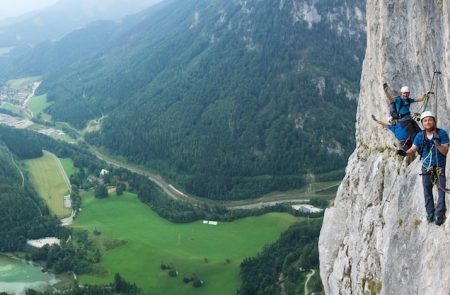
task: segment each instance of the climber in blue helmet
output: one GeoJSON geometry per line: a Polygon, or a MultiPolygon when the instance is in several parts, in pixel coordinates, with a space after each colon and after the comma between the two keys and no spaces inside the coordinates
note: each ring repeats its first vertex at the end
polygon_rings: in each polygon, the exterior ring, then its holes
{"type": "Polygon", "coordinates": [[[427,220],[430,222],[434,220],[436,225],[441,225],[444,221],[446,209],[445,201],[446,183],[445,170],[446,162],[446,158],[449,148],[449,137],[447,132],[436,127],[436,116],[430,111],[426,111],[421,114],[420,120],[424,129],[423,132],[418,133],[414,140],[411,148],[406,151],[400,150],[396,151],[401,155],[414,155],[418,150],[423,158],[422,169],[422,180],[425,202],[425,206],[427,214],[427,220]],[[438,188],[438,196],[437,205],[435,209],[432,190],[433,184],[437,184],[438,188]]]}

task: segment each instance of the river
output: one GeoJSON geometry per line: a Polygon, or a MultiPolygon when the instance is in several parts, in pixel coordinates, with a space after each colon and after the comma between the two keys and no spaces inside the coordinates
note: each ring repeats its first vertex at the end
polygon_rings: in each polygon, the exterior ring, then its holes
{"type": "Polygon", "coordinates": [[[55,276],[47,273],[43,273],[40,268],[28,262],[21,260],[0,255],[0,292],[6,292],[9,294],[25,294],[26,289],[32,288],[33,289],[43,291],[58,281],[55,276]]]}

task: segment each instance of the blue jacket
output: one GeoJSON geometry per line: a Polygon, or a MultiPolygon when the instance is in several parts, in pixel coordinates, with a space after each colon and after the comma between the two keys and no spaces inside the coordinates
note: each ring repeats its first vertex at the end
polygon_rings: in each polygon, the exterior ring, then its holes
{"type": "Polygon", "coordinates": [[[388,129],[393,132],[393,133],[397,139],[397,140],[402,141],[406,140],[408,137],[408,133],[405,127],[402,127],[400,123],[397,123],[393,125],[388,125],[388,129]]]}

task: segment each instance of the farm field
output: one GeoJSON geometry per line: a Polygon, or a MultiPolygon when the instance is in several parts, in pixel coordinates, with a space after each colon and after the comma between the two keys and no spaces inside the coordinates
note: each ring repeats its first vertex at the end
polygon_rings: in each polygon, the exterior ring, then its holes
{"type": "Polygon", "coordinates": [[[27,104],[27,107],[32,111],[34,115],[36,115],[42,112],[46,108],[51,104],[47,102],[47,95],[45,94],[43,95],[37,96],[33,96],[29,101],[27,104]]]}
{"type": "Polygon", "coordinates": [[[81,284],[98,284],[111,282],[117,271],[127,280],[135,283],[144,290],[144,294],[235,294],[240,285],[239,272],[239,265],[244,258],[255,256],[265,245],[273,242],[293,223],[301,219],[282,213],[270,213],[262,216],[245,218],[231,222],[221,222],[217,225],[204,224],[200,221],[187,224],[174,224],[161,218],[148,207],[140,202],[135,195],[129,193],[119,196],[112,194],[107,199],[95,199],[92,192],[83,195],[82,209],[73,226],[74,228],[88,230],[90,235],[102,250],[103,254],[97,274],[80,276],[81,284]],[[183,283],[183,275],[190,276],[194,273],[205,282],[203,287],[195,288],[190,284],[183,283]],[[173,266],[179,273],[178,277],[170,277],[167,270],[160,270],[161,263],[173,266]],[[95,229],[100,235],[92,234],[95,229]]]}
{"type": "Polygon", "coordinates": [[[17,114],[18,112],[18,106],[13,104],[9,102],[2,102],[1,104],[0,102],[1,108],[2,108],[15,113],[17,114]]]}
{"type": "Polygon", "coordinates": [[[25,161],[27,169],[30,173],[33,185],[38,193],[45,201],[51,212],[60,218],[69,216],[71,212],[70,209],[64,208],[64,201],[63,197],[69,193],[69,189],[62,173],[64,173],[52,155],[45,151],[42,157],[25,161]]]}

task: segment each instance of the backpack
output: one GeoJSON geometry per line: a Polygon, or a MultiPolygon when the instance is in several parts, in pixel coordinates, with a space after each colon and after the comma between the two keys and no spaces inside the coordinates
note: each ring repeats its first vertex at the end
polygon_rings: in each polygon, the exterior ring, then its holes
{"type": "Polygon", "coordinates": [[[392,118],[396,120],[400,118],[400,113],[399,115],[400,110],[403,106],[403,99],[400,98],[400,101],[398,109],[397,110],[397,105],[396,103],[397,99],[395,99],[389,103],[389,108],[390,116],[392,116],[392,118]]]}

